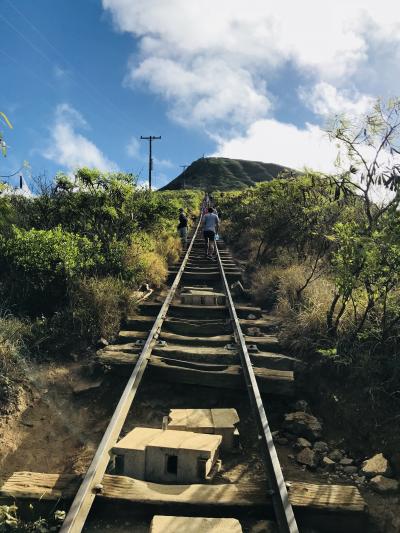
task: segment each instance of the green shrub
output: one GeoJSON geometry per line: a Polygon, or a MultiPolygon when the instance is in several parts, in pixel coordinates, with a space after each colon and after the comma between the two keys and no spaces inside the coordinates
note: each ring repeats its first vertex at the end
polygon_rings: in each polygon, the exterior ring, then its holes
{"type": "Polygon", "coordinates": [[[139,287],[142,283],[147,282],[158,288],[167,278],[167,261],[156,252],[157,246],[157,240],[150,235],[143,232],[138,234],[134,235],[130,244],[127,248],[123,260],[124,270],[127,278],[139,287]]]}
{"type": "Polygon", "coordinates": [[[103,261],[98,243],[89,241],[86,237],[82,237],[65,231],[59,227],[49,230],[25,230],[14,227],[12,235],[9,239],[0,238],[0,266],[5,278],[6,289],[12,301],[20,304],[22,308],[29,312],[40,313],[52,310],[61,302],[65,300],[68,283],[79,275],[92,273],[103,261]]]}
{"type": "MultiPolygon", "coordinates": [[[[2,505],[0,508],[0,533],[13,533],[17,532],[22,533],[47,533],[53,531],[58,531],[62,524],[65,518],[65,512],[60,510],[52,511],[48,517],[44,518],[34,518],[31,520],[26,521],[19,517],[18,512],[18,507],[15,505],[2,505]]],[[[35,512],[35,508],[31,508],[32,514],[35,512]]]]}

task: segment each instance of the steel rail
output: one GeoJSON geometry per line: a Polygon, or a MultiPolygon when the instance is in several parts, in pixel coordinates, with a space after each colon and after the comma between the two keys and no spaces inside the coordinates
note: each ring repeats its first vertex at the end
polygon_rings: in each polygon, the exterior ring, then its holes
{"type": "Polygon", "coordinates": [[[279,531],[281,533],[299,533],[298,528],[291,504],[290,504],[287,490],[266,414],[247,348],[244,336],[237,315],[227,280],[219,251],[217,241],[216,244],[216,251],[220,270],[236,341],[239,347],[240,358],[247,389],[259,430],[259,438],[262,442],[262,450],[268,476],[268,480],[272,493],[272,500],[279,531]]]}
{"type": "Polygon", "coordinates": [[[200,214],[199,221],[178,272],[148,336],[134,369],[127,383],[101,441],[68,512],[59,533],[81,533],[96,495],[96,486],[101,483],[110,459],[110,450],[116,443],[137,391],[163,323],[180,281],[202,221],[202,215],[200,214]]]}

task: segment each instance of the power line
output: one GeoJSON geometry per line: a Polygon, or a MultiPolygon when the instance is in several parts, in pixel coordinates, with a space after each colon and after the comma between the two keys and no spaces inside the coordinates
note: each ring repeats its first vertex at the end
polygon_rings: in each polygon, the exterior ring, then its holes
{"type": "Polygon", "coordinates": [[[184,173],[186,169],[189,166],[187,165],[180,165],[181,168],[183,168],[182,174],[183,176],[183,188],[184,190],[186,185],[185,181],[185,177],[184,173]]]}
{"type": "MultiPolygon", "coordinates": [[[[39,28],[35,25],[16,7],[8,0],[6,0],[10,6],[36,33],[48,45],[69,68],[73,70],[76,75],[96,94],[98,99],[103,100],[103,104],[106,103],[110,111],[112,110],[119,115],[118,118],[125,126],[130,126],[125,117],[114,103],[103,93],[88,79],[75,68],[72,64],[58,49],[43,33],[39,28]]],[[[2,17],[9,25],[11,27],[43,57],[54,67],[53,61],[45,54],[3,17],[2,17]]],[[[88,92],[87,87],[86,90],[92,98],[93,94],[88,92]]]]}
{"type": "MultiPolygon", "coordinates": [[[[17,60],[6,52],[0,48],[0,53],[1,53],[16,65],[16,66],[25,70],[32,76],[51,89],[57,93],[58,92],[55,86],[50,83],[38,75],[35,71],[31,69],[21,62],[17,60]]],[[[43,98],[42,101],[46,101],[43,98]]]]}

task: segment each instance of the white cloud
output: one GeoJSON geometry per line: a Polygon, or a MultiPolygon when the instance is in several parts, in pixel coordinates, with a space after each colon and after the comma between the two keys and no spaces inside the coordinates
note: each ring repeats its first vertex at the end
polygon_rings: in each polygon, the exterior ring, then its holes
{"type": "Polygon", "coordinates": [[[141,158],[140,153],[140,143],[139,141],[136,137],[132,137],[126,146],[126,153],[131,157],[136,159],[141,158]]]}
{"type": "Polygon", "coordinates": [[[339,114],[358,115],[363,114],[371,110],[375,100],[372,96],[360,93],[356,90],[339,90],[332,85],[326,82],[320,82],[310,89],[303,87],[299,90],[299,96],[304,103],[318,115],[327,117],[332,115],[339,114]]]}
{"type": "Polygon", "coordinates": [[[197,58],[186,63],[168,58],[158,57],[147,57],[137,67],[132,65],[125,82],[131,86],[139,81],[147,83],[152,91],[161,94],[171,105],[169,115],[176,121],[184,125],[197,124],[207,125],[221,121],[234,125],[249,124],[260,116],[264,116],[270,108],[270,103],[266,93],[265,84],[261,82],[255,87],[253,78],[245,69],[233,68],[223,60],[211,58],[197,58]]]}
{"type": "Polygon", "coordinates": [[[95,144],[76,130],[82,128],[87,128],[87,123],[81,114],[66,102],[57,106],[55,114],[55,120],[51,130],[51,136],[47,148],[41,153],[44,157],[57,163],[71,170],[84,166],[97,168],[104,171],[113,171],[118,170],[117,164],[109,160],[95,144]]]}
{"type": "MultiPolygon", "coordinates": [[[[267,2],[263,0],[204,0],[197,2],[176,0],[103,0],[103,7],[111,12],[116,28],[120,31],[129,32],[139,40],[139,53],[130,63],[126,80],[128,84],[146,83],[153,92],[162,95],[170,104],[170,116],[181,123],[208,125],[222,121],[231,126],[247,126],[255,120],[269,116],[271,105],[266,84],[270,75],[289,63],[300,73],[309,77],[312,83],[327,82],[342,88],[355,81],[361,72],[367,81],[368,66],[373,57],[387,45],[387,52],[400,42],[400,11],[395,0],[339,0],[329,4],[320,0],[267,2]]],[[[323,94],[333,106],[340,104],[340,95],[329,95],[323,94]]],[[[393,79],[393,88],[398,83],[393,79]]]]}
{"type": "Polygon", "coordinates": [[[176,166],[171,160],[167,159],[159,159],[155,157],[153,159],[155,165],[162,168],[169,169],[176,168],[176,166]]]}
{"type": "MultiPolygon", "coordinates": [[[[144,162],[148,162],[148,155],[143,153],[141,149],[143,142],[143,140],[140,141],[137,137],[131,137],[131,138],[126,146],[126,153],[131,157],[139,161],[144,162]]],[[[153,162],[156,167],[161,167],[167,169],[175,168],[176,166],[173,162],[168,159],[160,159],[156,157],[153,157],[153,162]]]]}
{"type": "Polygon", "coordinates": [[[325,132],[315,125],[307,124],[303,130],[292,124],[287,124],[271,119],[265,119],[253,123],[243,136],[237,137],[230,140],[217,139],[218,147],[214,155],[223,157],[255,160],[285,165],[291,168],[300,170],[305,167],[327,172],[335,171],[335,162],[337,154],[337,150],[334,144],[330,143],[325,132]]]}
{"type": "Polygon", "coordinates": [[[275,101],[280,106],[279,80],[286,91],[291,91],[321,119],[336,113],[358,114],[367,111],[375,97],[396,94],[400,69],[400,13],[397,0],[339,0],[329,3],[318,0],[268,2],[264,0],[204,0],[197,2],[177,0],[102,0],[103,8],[110,11],[116,30],[129,33],[135,38],[138,52],[130,59],[124,83],[131,87],[144,86],[167,102],[169,117],[182,125],[201,128],[217,141],[217,155],[275,162],[298,168],[305,166],[327,171],[333,170],[336,151],[318,125],[305,124],[301,127],[279,122],[273,118],[275,101]],[[288,86],[283,76],[287,68],[293,78],[301,80],[302,87],[288,86]],[[277,94],[270,94],[269,81],[273,76],[277,94]]]}

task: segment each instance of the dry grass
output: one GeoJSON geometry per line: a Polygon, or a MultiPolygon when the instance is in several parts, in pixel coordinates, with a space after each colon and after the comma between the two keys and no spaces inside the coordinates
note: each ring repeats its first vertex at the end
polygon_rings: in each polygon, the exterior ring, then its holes
{"type": "Polygon", "coordinates": [[[9,412],[12,407],[16,405],[21,383],[25,377],[26,362],[23,353],[25,350],[24,337],[29,334],[30,329],[28,324],[7,314],[3,313],[0,317],[0,413],[5,412],[9,412]]]}
{"type": "Polygon", "coordinates": [[[282,271],[282,267],[275,266],[271,265],[272,266],[263,266],[254,272],[251,278],[251,293],[254,301],[259,305],[268,309],[272,308],[277,302],[278,292],[282,271]]]}
{"type": "Polygon", "coordinates": [[[129,292],[124,283],[116,278],[110,277],[100,278],[94,277],[81,279],[71,292],[71,305],[75,326],[85,338],[95,341],[100,337],[105,337],[107,340],[113,337],[118,333],[122,319],[128,311],[129,303],[129,292]]]}
{"type": "MultiPolygon", "coordinates": [[[[321,276],[310,283],[305,289],[301,291],[310,273],[310,269],[302,264],[293,263],[289,265],[277,265],[261,267],[252,277],[252,291],[255,301],[260,304],[273,308],[276,313],[282,320],[280,339],[283,345],[298,355],[317,348],[329,346],[331,342],[327,329],[327,313],[332,301],[334,293],[334,283],[326,276],[321,276]]],[[[354,325],[351,306],[348,305],[341,319],[339,333],[343,335],[349,332],[354,325]]]]}
{"type": "Polygon", "coordinates": [[[162,283],[166,280],[168,272],[166,258],[157,253],[157,241],[146,235],[132,241],[125,254],[124,260],[124,267],[126,271],[130,273],[130,276],[133,282],[137,287],[146,282],[156,287],[160,287],[162,283]]]}
{"type": "Polygon", "coordinates": [[[182,247],[181,246],[181,242],[179,238],[175,236],[170,235],[166,233],[162,233],[157,240],[156,249],[157,253],[166,260],[169,265],[176,263],[178,261],[182,247]]]}

